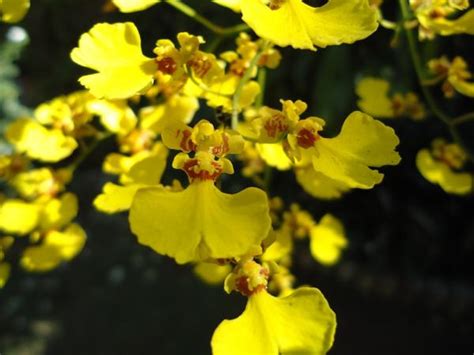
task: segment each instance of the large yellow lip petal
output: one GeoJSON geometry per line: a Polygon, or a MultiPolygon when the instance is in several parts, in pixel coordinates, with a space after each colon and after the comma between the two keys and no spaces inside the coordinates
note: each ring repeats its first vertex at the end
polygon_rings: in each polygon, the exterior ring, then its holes
{"type": "Polygon", "coordinates": [[[376,30],[378,25],[376,11],[370,7],[367,0],[329,0],[326,5],[316,8],[307,5],[301,0],[285,0],[279,9],[273,11],[261,0],[241,0],[242,18],[259,36],[283,47],[289,45],[295,48],[315,50],[315,46],[323,47],[345,43],[351,43],[366,38],[376,30]]]}
{"type": "Polygon", "coordinates": [[[270,295],[264,290],[249,297],[246,309],[240,317],[232,320],[224,320],[215,331],[211,342],[213,355],[279,355],[304,354],[323,355],[332,347],[336,324],[335,314],[330,308],[323,295],[316,288],[299,288],[287,297],[277,298],[270,295]]]}
{"type": "Polygon", "coordinates": [[[400,142],[393,129],[363,113],[356,111],[349,115],[345,121],[339,135],[332,139],[322,138],[316,142],[312,159],[313,168],[334,180],[339,181],[353,188],[369,189],[382,181],[384,175],[369,167],[380,167],[384,165],[397,165],[401,159],[395,148],[400,142]]]}
{"type": "Polygon", "coordinates": [[[97,24],[88,32],[81,36],[78,47],[73,49],[71,56],[72,60],[82,66],[96,70],[98,73],[84,76],[79,79],[82,85],[88,88],[94,96],[101,98],[118,99],[128,98],[142,91],[151,85],[153,80],[153,74],[157,71],[157,66],[154,60],[143,55],[141,49],[141,42],[139,32],[132,22],[114,24],[102,23],[97,24]]]}
{"type": "Polygon", "coordinates": [[[428,149],[421,149],[416,156],[416,164],[423,177],[432,183],[437,184],[445,191],[449,193],[461,195],[470,194],[473,190],[474,176],[468,173],[456,172],[452,170],[444,163],[440,161],[437,161],[433,158],[428,149]]]}
{"type": "Polygon", "coordinates": [[[159,253],[171,256],[180,264],[192,261],[198,261],[210,258],[226,258],[244,255],[253,247],[260,244],[269,232],[271,222],[269,217],[267,197],[263,191],[255,188],[249,188],[232,195],[223,193],[216,188],[212,181],[196,181],[180,192],[173,192],[155,188],[140,189],[136,194],[130,212],[129,218],[132,232],[137,235],[139,242],[150,247],[159,253]]]}

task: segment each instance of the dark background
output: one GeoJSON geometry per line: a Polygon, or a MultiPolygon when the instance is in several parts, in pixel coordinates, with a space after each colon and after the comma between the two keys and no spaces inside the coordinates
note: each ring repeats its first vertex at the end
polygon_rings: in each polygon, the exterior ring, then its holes
{"type": "MultiPolygon", "coordinates": [[[[311,284],[322,290],[338,317],[338,329],[332,355],[472,354],[474,350],[474,288],[472,272],[474,264],[474,200],[472,196],[462,197],[451,196],[424,180],[416,170],[414,159],[417,151],[439,136],[450,137],[442,123],[432,118],[419,124],[406,119],[390,121],[402,141],[399,150],[403,160],[399,166],[383,169],[386,175],[384,182],[372,190],[352,192],[339,201],[325,202],[311,198],[297,185],[292,174],[275,172],[271,187],[271,195],[281,195],[287,203],[298,202],[318,219],[329,211],[344,221],[350,243],[339,264],[330,268],[319,267],[311,258],[305,241],[297,246],[294,269],[300,284],[311,284]]],[[[220,288],[206,286],[193,276],[190,267],[182,267],[138,244],[129,230],[126,215],[108,216],[95,212],[90,203],[109,178],[100,172],[101,159],[115,147],[111,139],[87,160],[70,187],[81,199],[79,221],[88,233],[88,242],[83,252],[73,261],[47,274],[28,274],[15,267],[7,285],[0,293],[0,355],[42,354],[64,355],[210,354],[209,342],[213,331],[222,319],[236,317],[243,309],[246,300],[235,294],[229,296],[220,288]]],[[[165,4],[135,14],[101,13],[102,0],[33,0],[30,12],[21,24],[29,33],[30,41],[17,64],[22,72],[17,81],[22,90],[21,102],[32,107],[55,96],[80,89],[76,79],[86,71],[70,61],[69,54],[80,36],[98,22],[134,21],[140,30],[145,55],[151,56],[154,43],[158,38],[173,38],[178,31],[209,35],[204,28],[165,4]]],[[[309,105],[308,113],[326,118],[331,132],[336,132],[346,115],[356,109],[355,81],[363,75],[385,76],[398,91],[418,90],[404,37],[399,36],[396,49],[391,47],[393,32],[381,28],[368,39],[349,46],[330,47],[313,53],[284,48],[282,67],[270,73],[265,99],[268,105],[277,107],[280,98],[305,100],[309,105]]],[[[455,36],[423,44],[423,50],[427,58],[445,53],[451,56],[463,55],[474,69],[472,36],[455,36]]],[[[239,23],[238,16],[225,9],[204,2],[194,1],[206,16],[225,26],[239,23]]],[[[459,96],[448,102],[434,89],[445,112],[455,115],[474,111],[473,100],[459,96]]],[[[251,183],[228,178],[223,181],[224,190],[233,191],[251,183]]],[[[464,141],[472,149],[473,124],[466,124],[462,130],[464,141]]],[[[383,8],[389,20],[398,18],[394,1],[383,8]]],[[[231,39],[218,48],[224,50],[233,47],[231,39]]],[[[1,37],[9,27],[2,23],[0,30],[1,37]]]]}

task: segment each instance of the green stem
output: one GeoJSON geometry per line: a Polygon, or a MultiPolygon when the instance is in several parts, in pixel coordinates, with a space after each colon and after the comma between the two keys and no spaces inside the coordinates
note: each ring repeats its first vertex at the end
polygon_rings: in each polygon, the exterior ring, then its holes
{"type": "Polygon", "coordinates": [[[257,80],[259,84],[261,90],[256,100],[255,105],[256,108],[260,108],[263,105],[265,93],[266,83],[266,68],[262,68],[258,71],[258,75],[257,80]]]}
{"type": "Polygon", "coordinates": [[[465,123],[474,121],[474,112],[472,112],[470,113],[456,117],[457,118],[452,119],[451,123],[454,127],[455,126],[465,123]]]}
{"type": "MultiPolygon", "coordinates": [[[[474,162],[474,157],[464,143],[456,126],[456,120],[447,115],[438,105],[429,88],[424,84],[426,80],[424,78],[424,66],[417,46],[418,42],[412,29],[404,28],[408,42],[411,57],[422,92],[428,106],[433,114],[442,122],[446,125],[454,141],[463,148],[468,155],[470,160],[474,162]]],[[[407,0],[399,0],[400,7],[402,14],[402,19],[405,24],[411,20],[412,20],[410,11],[408,5],[407,0]]],[[[464,117],[461,122],[466,120],[464,117]]]]}
{"type": "Polygon", "coordinates": [[[231,120],[232,129],[236,129],[238,125],[240,107],[239,103],[242,92],[245,85],[251,78],[254,70],[258,62],[266,49],[269,45],[269,43],[265,42],[257,53],[252,59],[249,64],[248,68],[247,68],[237,86],[232,99],[232,122],[231,120]]]}
{"type": "Polygon", "coordinates": [[[88,146],[84,148],[84,149],[74,162],[67,167],[73,171],[75,171],[84,161],[97,147],[100,143],[109,137],[112,136],[112,133],[106,133],[101,135],[88,146]]]}
{"type": "Polygon", "coordinates": [[[217,34],[222,36],[240,32],[248,30],[250,28],[245,24],[240,24],[235,26],[227,27],[223,27],[216,24],[201,15],[195,10],[191,7],[180,1],[176,0],[165,1],[168,4],[207,28],[211,31],[217,34]]]}

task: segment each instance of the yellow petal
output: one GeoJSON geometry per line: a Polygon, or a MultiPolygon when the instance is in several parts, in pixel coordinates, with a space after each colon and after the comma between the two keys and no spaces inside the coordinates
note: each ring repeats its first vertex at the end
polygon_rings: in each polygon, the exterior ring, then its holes
{"type": "Polygon", "coordinates": [[[33,204],[27,203],[16,199],[12,199],[4,202],[0,207],[0,230],[9,233],[24,235],[32,231],[37,225],[39,217],[39,207],[33,204]]]}
{"type": "Polygon", "coordinates": [[[318,224],[313,227],[310,232],[310,248],[313,258],[322,264],[327,265],[333,265],[340,259],[341,250],[347,246],[347,241],[342,223],[336,218],[329,214],[325,214],[318,224]]]}
{"type": "Polygon", "coordinates": [[[370,7],[367,0],[329,0],[326,5],[315,8],[305,4],[302,0],[284,0],[279,8],[275,10],[270,9],[262,0],[241,0],[242,19],[261,37],[267,39],[280,46],[286,46],[290,45],[295,48],[316,50],[314,46],[325,47],[329,45],[338,45],[344,43],[351,43],[366,38],[376,30],[378,25],[376,11],[370,7]]]}
{"type": "Polygon", "coordinates": [[[416,164],[423,177],[432,183],[440,185],[441,188],[448,193],[463,195],[470,194],[473,190],[473,176],[468,173],[456,172],[450,169],[448,165],[440,161],[434,160],[428,149],[423,149],[418,152],[416,159],[416,164]]]}
{"type": "Polygon", "coordinates": [[[103,188],[102,194],[98,195],[95,199],[93,203],[96,208],[100,211],[106,213],[112,214],[128,210],[130,207],[137,191],[141,188],[145,187],[147,185],[135,184],[127,186],[122,186],[111,183],[106,183],[103,188]]]}
{"type": "Polygon", "coordinates": [[[42,195],[54,195],[64,187],[60,186],[55,178],[52,170],[48,168],[41,168],[39,169],[34,169],[26,171],[15,176],[10,183],[23,198],[32,199],[42,195]]]}
{"type": "Polygon", "coordinates": [[[182,95],[174,95],[164,103],[156,106],[145,107],[140,113],[141,119],[141,128],[152,130],[155,133],[160,134],[169,123],[169,121],[177,121],[185,123],[189,123],[192,119],[199,106],[198,100],[194,97],[182,95]]]}
{"type": "MultiPolygon", "coordinates": [[[[474,82],[470,82],[463,80],[458,79],[456,76],[450,76],[448,79],[449,83],[454,87],[454,89],[465,96],[474,97],[474,82]]],[[[474,22],[474,17],[473,20],[474,22]]]]}
{"type": "Polygon", "coordinates": [[[94,25],[90,31],[82,35],[79,41],[79,46],[70,53],[73,61],[80,65],[97,71],[99,73],[83,76],[78,80],[98,98],[121,99],[128,98],[142,91],[150,86],[157,68],[155,61],[143,55],[141,49],[141,42],[139,32],[132,22],[111,24],[103,23],[94,25]]]}
{"type": "Polygon", "coordinates": [[[236,12],[240,12],[240,6],[241,0],[213,0],[213,2],[219,5],[229,8],[234,11],[236,12]]]}
{"type": "Polygon", "coordinates": [[[76,196],[72,193],[67,192],[62,195],[59,199],[51,199],[46,203],[41,211],[40,220],[40,228],[43,230],[55,229],[59,229],[70,223],[76,216],[78,211],[78,201],[76,196]]]}
{"type": "Polygon", "coordinates": [[[384,175],[368,167],[380,167],[384,165],[397,165],[400,161],[400,157],[394,148],[400,143],[393,129],[363,113],[355,111],[347,117],[338,136],[330,139],[322,138],[315,143],[316,154],[313,155],[313,168],[334,180],[340,181],[350,187],[368,189],[381,182],[384,175]]]}
{"type": "Polygon", "coordinates": [[[273,242],[265,251],[262,257],[262,260],[269,261],[277,261],[290,254],[293,250],[293,242],[290,228],[285,228],[285,224],[282,228],[273,232],[275,240],[273,242]]]}
{"type": "Polygon", "coordinates": [[[391,99],[388,96],[390,85],[386,80],[368,77],[359,81],[356,88],[356,92],[360,99],[357,103],[358,107],[365,113],[381,118],[390,118],[394,117],[391,99]]]}
{"type": "Polygon", "coordinates": [[[121,12],[127,13],[141,11],[146,9],[160,2],[160,0],[112,0],[112,1],[116,7],[117,6],[121,12]]]}
{"type": "Polygon", "coordinates": [[[57,267],[62,261],[61,256],[59,251],[56,247],[52,246],[42,245],[37,246],[30,246],[25,249],[21,258],[20,263],[23,268],[28,271],[43,272],[49,271],[57,267]]]}
{"type": "Polygon", "coordinates": [[[293,165],[291,161],[286,154],[281,143],[277,143],[275,144],[256,144],[256,148],[259,153],[261,157],[268,165],[276,168],[279,170],[289,170],[293,165]]]}
{"type": "Polygon", "coordinates": [[[57,267],[61,262],[70,260],[76,256],[83,248],[86,240],[86,235],[83,229],[78,224],[71,224],[64,232],[55,231],[49,232],[41,245],[27,247],[24,252],[20,261],[23,268],[29,271],[38,272],[44,272],[49,271],[57,267]]]}
{"type": "Polygon", "coordinates": [[[215,331],[211,343],[213,355],[256,355],[325,354],[332,347],[336,324],[335,314],[330,308],[325,298],[318,289],[305,287],[296,290],[289,296],[282,298],[273,297],[265,291],[262,291],[250,296],[245,310],[241,316],[232,320],[224,320],[215,331]]]}
{"type": "Polygon", "coordinates": [[[8,23],[15,23],[21,21],[26,14],[30,6],[30,0],[0,0],[0,12],[1,20],[8,23]]]}
{"type": "Polygon", "coordinates": [[[180,264],[192,261],[198,261],[210,258],[216,259],[234,257],[244,255],[252,248],[259,245],[269,232],[271,222],[268,209],[267,197],[263,191],[255,188],[249,188],[232,195],[223,193],[215,187],[212,181],[197,181],[190,184],[184,191],[174,192],[153,188],[143,189],[137,192],[131,208],[129,220],[133,233],[137,235],[139,242],[149,246],[157,252],[171,256],[180,264]]]}
{"type": "Polygon", "coordinates": [[[0,264],[0,289],[4,287],[10,275],[10,268],[11,270],[10,264],[3,262],[1,263],[0,264]]]}
{"type": "Polygon", "coordinates": [[[99,116],[101,124],[110,132],[115,133],[119,133],[120,135],[124,135],[131,131],[137,125],[137,119],[134,113],[125,101],[118,100],[114,101],[102,100],[94,100],[88,103],[88,108],[90,112],[99,116]]]}
{"type": "Polygon", "coordinates": [[[314,170],[312,166],[308,166],[304,168],[296,168],[295,173],[297,181],[303,188],[306,192],[314,197],[322,199],[334,199],[339,198],[351,188],[348,185],[342,182],[330,178],[320,172],[314,170]]]}
{"type": "Polygon", "coordinates": [[[203,281],[208,284],[213,285],[218,285],[224,282],[224,281],[227,276],[232,270],[231,266],[227,264],[221,265],[213,263],[205,262],[201,262],[196,264],[193,270],[196,275],[203,281]]]}
{"type": "Polygon", "coordinates": [[[15,121],[7,127],[6,136],[10,143],[13,144],[18,152],[27,154],[30,158],[48,162],[57,162],[69,156],[77,147],[77,143],[72,137],[66,136],[58,129],[47,129],[35,121],[28,119],[20,119],[15,121]]]}
{"type": "Polygon", "coordinates": [[[140,161],[146,158],[150,155],[150,151],[142,151],[131,156],[128,156],[116,153],[112,153],[107,156],[103,164],[103,168],[104,172],[111,174],[123,174],[129,172],[132,167],[133,166],[140,161]]]}
{"type": "Polygon", "coordinates": [[[159,184],[164,171],[165,172],[168,153],[168,149],[161,144],[156,146],[155,151],[147,157],[138,161],[132,165],[128,171],[120,177],[120,182],[123,184],[134,184],[155,185],[159,184]]]}
{"type": "Polygon", "coordinates": [[[467,34],[474,35],[474,8],[465,13],[461,16],[455,20],[451,20],[443,17],[435,18],[434,19],[428,15],[424,15],[418,16],[418,19],[423,26],[424,27],[430,30],[445,36],[450,35],[466,33],[467,34]]]}
{"type": "Polygon", "coordinates": [[[85,244],[87,236],[85,232],[80,225],[76,224],[71,224],[62,232],[57,231],[53,231],[48,233],[44,241],[44,245],[54,247],[58,250],[62,260],[68,261],[74,258],[83,248],[85,244]]]}

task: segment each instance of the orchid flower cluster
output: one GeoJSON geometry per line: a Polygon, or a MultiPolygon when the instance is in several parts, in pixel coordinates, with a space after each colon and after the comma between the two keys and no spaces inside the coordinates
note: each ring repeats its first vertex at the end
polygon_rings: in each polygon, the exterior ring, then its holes
{"type": "MultiPolygon", "coordinates": [[[[70,59],[89,72],[78,79],[84,89],[39,105],[30,117],[18,118],[4,132],[12,151],[0,157],[0,176],[7,190],[0,198],[0,287],[4,286],[10,274],[9,250],[21,239],[27,239],[19,264],[29,272],[45,272],[78,255],[87,240],[83,228],[74,221],[78,211],[77,197],[66,189],[85,156],[105,139],[116,139],[117,151],[105,156],[103,172],[117,177],[113,182],[107,182],[93,204],[98,211],[109,214],[128,211],[130,227],[139,243],[182,264],[193,264],[196,275],[209,284],[223,284],[226,292],[238,292],[249,299],[243,314],[234,320],[224,320],[216,329],[211,341],[213,355],[325,354],[333,344],[337,318],[319,289],[295,286],[296,278],[291,269],[295,241],[307,238],[311,256],[322,265],[336,264],[349,243],[341,220],[328,213],[318,221],[298,204],[287,205],[277,196],[272,196],[264,177],[274,169],[293,172],[302,189],[317,199],[337,199],[353,189],[371,189],[385,178],[378,168],[397,165],[401,159],[396,149],[400,141],[392,128],[377,118],[409,117],[417,121],[429,118],[431,109],[413,92],[392,92],[389,81],[374,77],[361,78],[356,89],[360,111],[349,113],[336,137],[325,135],[325,119],[308,114],[306,102],[281,98],[280,105],[264,105],[264,73],[285,63],[278,47],[315,51],[326,47],[364,40],[389,21],[382,16],[382,1],[356,0],[330,0],[322,7],[313,7],[300,0],[214,0],[210,6],[220,5],[242,15],[243,24],[225,30],[196,13],[185,1],[131,0],[111,0],[111,4],[124,14],[168,4],[213,30],[217,36],[234,37],[235,50],[206,52],[204,37],[180,31],[175,38],[157,39],[152,53],[143,54],[139,31],[133,22],[96,24],[80,37],[70,59]],[[240,173],[256,185],[231,194],[220,191],[222,176],[240,173]],[[169,163],[187,179],[166,184],[161,179],[169,163]],[[203,107],[215,112],[217,119],[200,114],[203,107]]],[[[400,0],[407,32],[418,25],[421,39],[465,33],[474,34],[474,12],[467,1],[400,0]],[[451,14],[468,10],[460,17],[451,20],[451,14]]],[[[431,150],[422,149],[415,160],[425,178],[451,193],[463,194],[472,193],[472,173],[461,171],[469,157],[459,144],[436,139],[431,150]]],[[[474,96],[471,74],[464,58],[434,58],[426,65],[447,97],[459,94],[474,96]]],[[[25,15],[30,2],[0,0],[0,15],[4,22],[17,22],[25,15]]]]}

